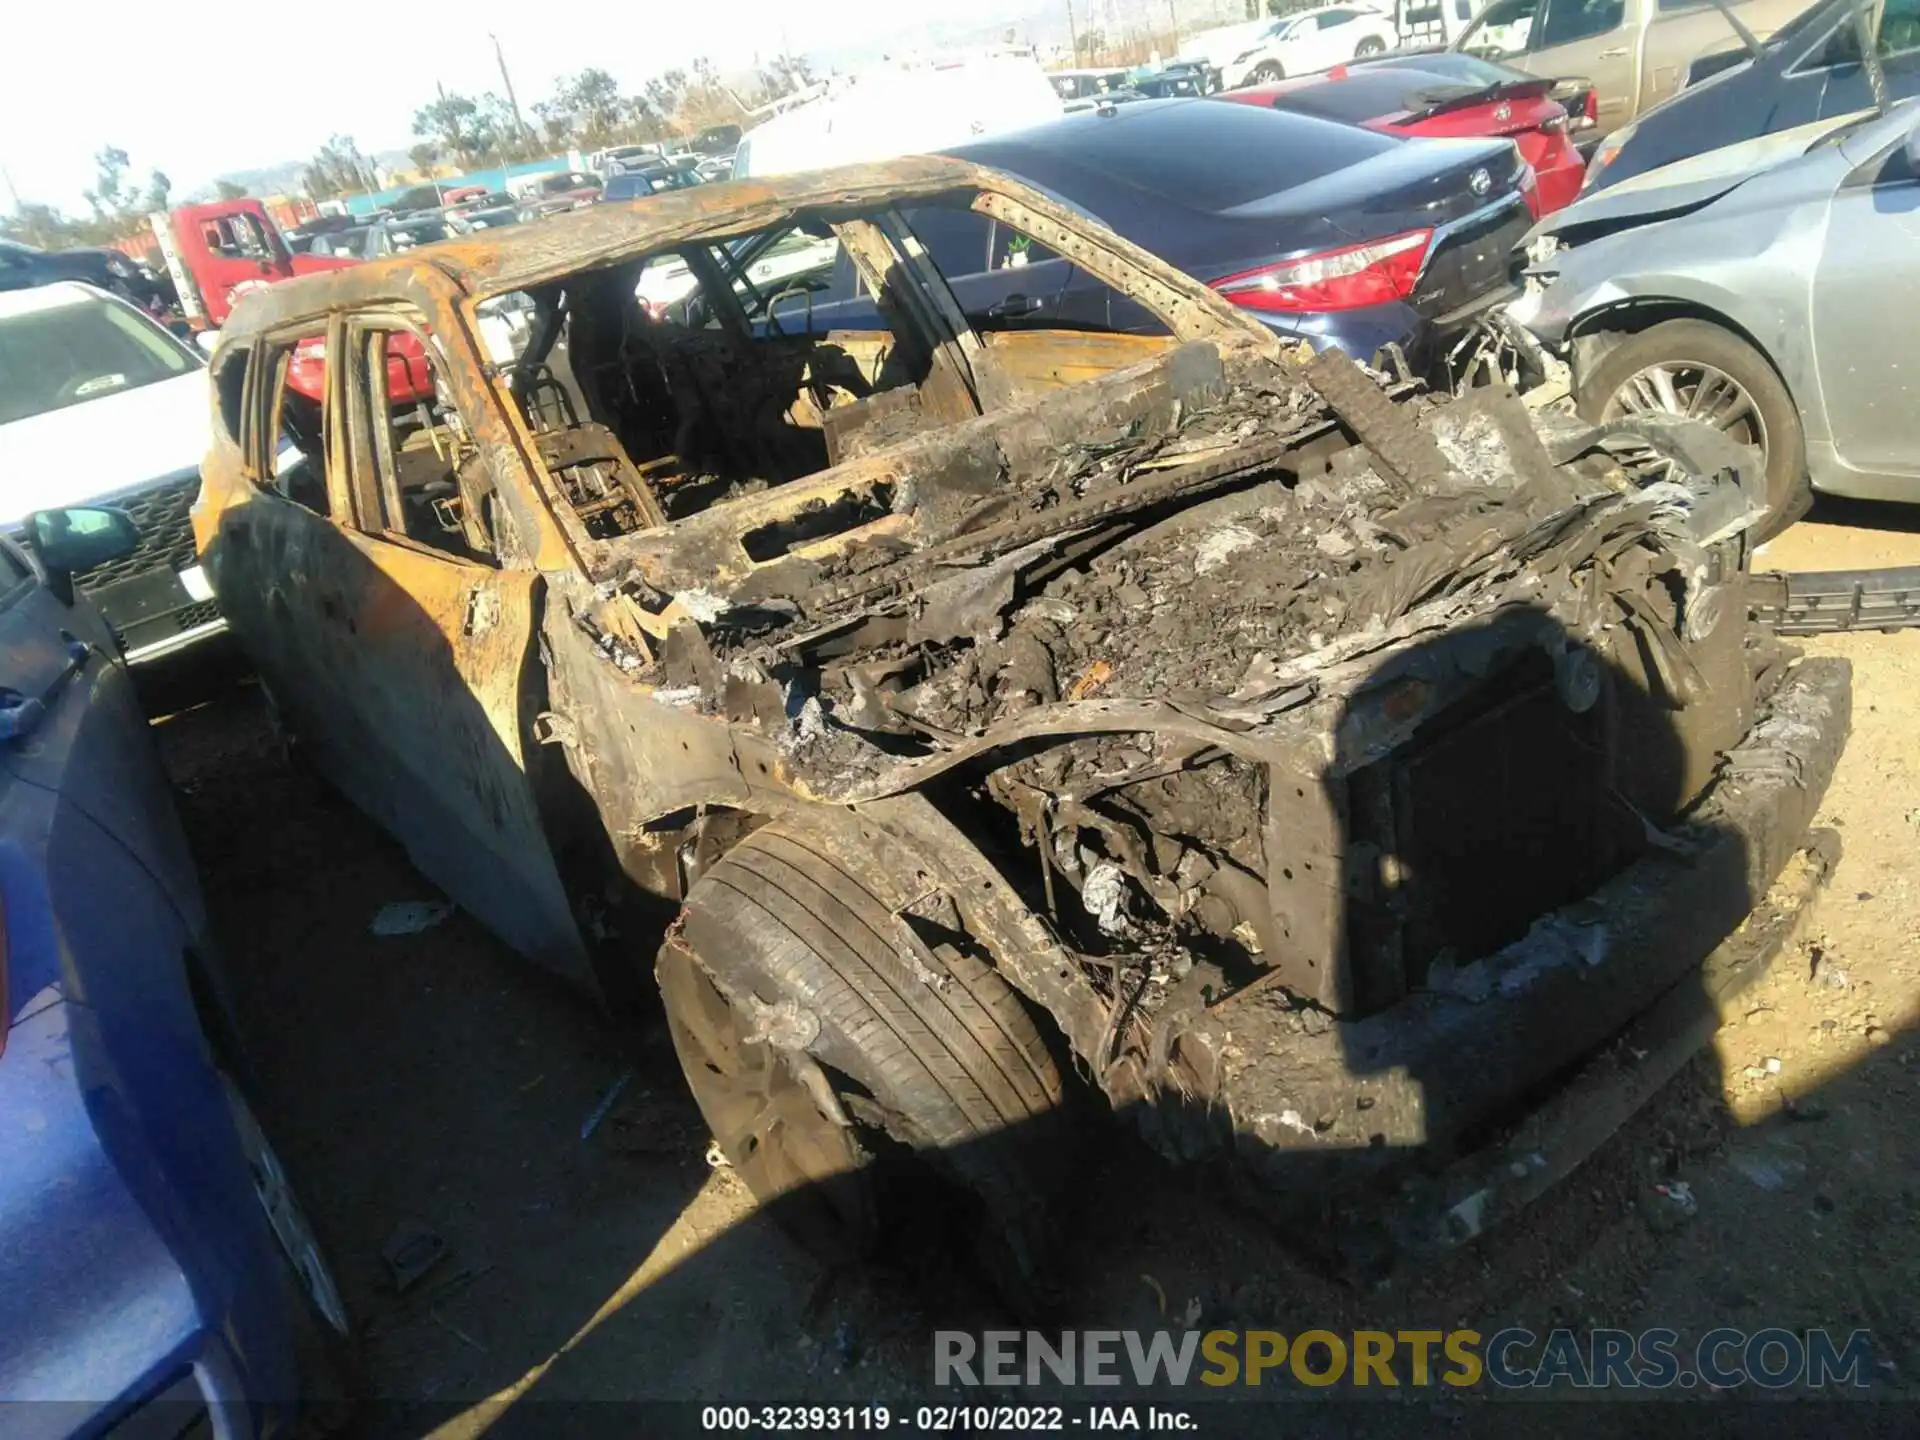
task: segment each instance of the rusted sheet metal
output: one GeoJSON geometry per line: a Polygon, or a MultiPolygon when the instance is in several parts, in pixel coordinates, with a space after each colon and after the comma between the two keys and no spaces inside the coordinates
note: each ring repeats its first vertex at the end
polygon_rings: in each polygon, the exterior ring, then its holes
{"type": "Polygon", "coordinates": [[[318,764],[352,800],[400,839],[421,869],[523,953],[579,984],[593,981],[527,776],[524,709],[541,580],[535,573],[460,566],[347,531],[307,524],[311,513],[269,494],[227,513],[210,554],[230,625],[252,653],[271,656],[275,704],[318,764]]]}

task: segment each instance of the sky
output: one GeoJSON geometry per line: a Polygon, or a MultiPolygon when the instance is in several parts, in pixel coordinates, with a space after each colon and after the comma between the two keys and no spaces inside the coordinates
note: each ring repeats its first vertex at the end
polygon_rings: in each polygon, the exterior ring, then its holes
{"type": "Polygon", "coordinates": [[[412,145],[411,116],[441,85],[468,95],[500,87],[489,31],[499,36],[523,110],[549,94],[555,77],[592,65],[609,70],[629,92],[651,75],[705,55],[723,71],[747,68],[786,49],[816,54],[910,31],[917,22],[983,18],[983,12],[1024,8],[969,0],[734,0],[527,4],[525,0],[467,0],[445,7],[402,0],[324,0],[320,3],[236,5],[189,0],[135,7],[126,0],[106,0],[91,10],[84,43],[76,43],[69,6],[12,4],[0,64],[0,161],[20,198],[84,213],[83,191],[94,182],[93,156],[106,144],[127,150],[136,178],[157,167],[170,175],[176,196],[208,185],[216,175],[305,159],[334,132],[351,135],[367,153],[412,145]]]}

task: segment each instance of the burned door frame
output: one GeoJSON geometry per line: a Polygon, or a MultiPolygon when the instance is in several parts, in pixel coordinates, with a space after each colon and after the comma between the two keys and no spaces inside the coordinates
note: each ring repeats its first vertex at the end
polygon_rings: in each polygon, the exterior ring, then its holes
{"type": "Polygon", "coordinates": [[[497,567],[442,551],[390,529],[368,395],[373,393],[367,359],[374,336],[409,331],[424,341],[430,365],[482,452],[486,396],[463,383],[463,358],[478,370],[479,358],[447,353],[472,338],[450,330],[414,300],[365,304],[328,317],[324,413],[329,516],[289,505],[309,534],[288,546],[305,557],[298,586],[288,586],[281,605],[309,672],[323,679],[325,695],[302,695],[295,724],[316,739],[315,760],[351,798],[400,840],[421,870],[516,949],[573,981],[592,984],[585,948],[548,841],[535,784],[527,772],[531,720],[544,705],[545,687],[535,642],[545,582],[521,543],[505,544],[497,567]]]}

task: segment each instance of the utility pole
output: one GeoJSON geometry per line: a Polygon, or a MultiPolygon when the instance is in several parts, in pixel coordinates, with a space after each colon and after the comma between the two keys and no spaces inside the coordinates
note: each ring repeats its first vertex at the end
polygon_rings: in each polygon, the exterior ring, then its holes
{"type": "Polygon", "coordinates": [[[528,147],[527,152],[529,159],[537,147],[535,140],[521,113],[498,36],[490,32],[489,37],[495,49],[497,62],[515,124],[518,139],[528,147]]]}
{"type": "Polygon", "coordinates": [[[20,207],[20,199],[16,188],[9,172],[4,166],[0,166],[0,180],[4,180],[10,203],[10,209],[16,213],[20,207]]]}
{"type": "Polygon", "coordinates": [[[1071,64],[1076,67],[1079,62],[1079,55],[1076,31],[1071,0],[1064,0],[1071,52],[1071,64]]]}

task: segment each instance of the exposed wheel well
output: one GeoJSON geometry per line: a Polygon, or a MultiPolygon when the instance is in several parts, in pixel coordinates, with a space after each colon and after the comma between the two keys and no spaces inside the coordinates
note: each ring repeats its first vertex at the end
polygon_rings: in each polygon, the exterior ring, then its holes
{"type": "Polygon", "coordinates": [[[1673,299],[1648,299],[1623,302],[1582,318],[1570,334],[1570,347],[1576,392],[1582,376],[1590,372],[1607,352],[1626,338],[1672,320],[1694,320],[1714,325],[1744,341],[1765,359],[1797,405],[1802,403],[1765,346],[1747,329],[1720,312],[1695,302],[1673,299]]]}

